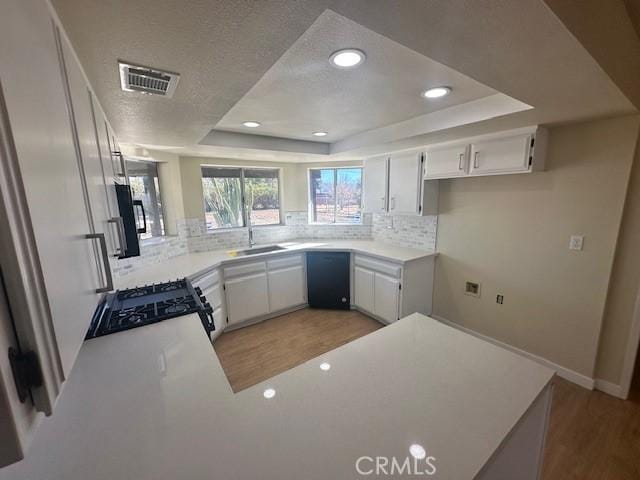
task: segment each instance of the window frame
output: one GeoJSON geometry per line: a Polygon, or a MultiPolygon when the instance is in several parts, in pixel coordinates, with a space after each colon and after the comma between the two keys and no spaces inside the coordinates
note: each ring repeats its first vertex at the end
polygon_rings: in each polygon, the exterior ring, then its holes
{"type": "MultiPolygon", "coordinates": [[[[216,178],[214,177],[205,177],[204,173],[204,169],[209,168],[232,170],[240,170],[241,213],[242,225],[240,226],[220,227],[209,229],[206,224],[206,207],[204,212],[205,216],[205,229],[206,233],[213,233],[219,231],[226,231],[253,228],[265,228],[283,226],[282,193],[282,169],[279,167],[260,167],[246,166],[200,164],[201,182],[201,186],[203,178],[216,178]],[[278,202],[279,222],[277,223],[262,225],[251,224],[250,219],[250,211],[246,203],[245,184],[245,170],[264,170],[277,172],[278,188],[278,202]]],[[[203,203],[203,207],[205,204],[204,190],[202,193],[203,203]]]]}
{"type": "MultiPolygon", "coordinates": [[[[161,220],[162,233],[156,236],[152,235],[145,238],[140,238],[140,242],[151,243],[161,241],[169,236],[167,230],[163,197],[161,190],[160,172],[159,165],[161,162],[151,160],[136,158],[125,157],[125,171],[127,184],[131,187],[131,177],[140,176],[131,173],[128,164],[133,163],[137,163],[147,165],[154,165],[157,175],[157,185],[156,197],[160,205],[158,219],[161,220]]],[[[135,197],[132,189],[132,198],[135,197]]],[[[146,213],[149,217],[149,212],[146,213]]]]}
{"type": "Polygon", "coordinates": [[[364,199],[363,170],[363,165],[353,165],[351,166],[338,166],[334,167],[330,166],[324,167],[311,167],[307,169],[307,178],[308,212],[308,218],[307,223],[310,225],[327,225],[350,226],[354,226],[363,225],[364,221],[363,203],[364,199]],[[338,222],[336,221],[337,215],[337,196],[338,174],[338,170],[349,170],[356,169],[360,170],[361,191],[360,196],[360,221],[356,223],[338,222]],[[334,222],[318,222],[312,221],[314,208],[314,200],[312,196],[311,179],[311,172],[321,170],[333,170],[334,172],[333,188],[334,194],[334,222]]]}

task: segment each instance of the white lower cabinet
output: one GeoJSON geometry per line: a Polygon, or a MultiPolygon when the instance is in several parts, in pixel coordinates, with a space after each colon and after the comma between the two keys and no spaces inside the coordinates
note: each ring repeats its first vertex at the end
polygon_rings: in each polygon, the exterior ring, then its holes
{"type": "Polygon", "coordinates": [[[390,277],[376,272],[374,286],[374,313],[384,320],[390,323],[399,319],[400,282],[399,279],[390,277]]]}
{"type": "Polygon", "coordinates": [[[275,312],[306,303],[306,297],[303,265],[297,265],[291,267],[274,270],[269,270],[268,274],[269,296],[269,303],[270,311],[275,312]]]}
{"type": "Polygon", "coordinates": [[[400,280],[359,266],[354,266],[354,303],[357,308],[372,314],[389,323],[398,320],[399,313],[400,291],[400,280]]]}
{"type": "Polygon", "coordinates": [[[354,304],[359,308],[374,314],[375,308],[374,304],[375,286],[375,272],[355,265],[354,270],[354,304]]]}
{"type": "Polygon", "coordinates": [[[394,322],[399,318],[401,297],[400,287],[403,270],[401,264],[385,261],[380,259],[357,254],[354,258],[354,305],[359,309],[367,312],[388,323],[394,322]]]}
{"type": "Polygon", "coordinates": [[[420,258],[402,263],[397,263],[359,254],[355,254],[353,262],[353,306],[387,323],[392,323],[399,319],[416,312],[427,315],[431,315],[434,266],[434,256],[429,256],[420,258]]]}
{"type": "Polygon", "coordinates": [[[228,322],[230,325],[254,318],[269,313],[269,301],[267,272],[261,272],[235,278],[225,281],[225,287],[228,322]]]}

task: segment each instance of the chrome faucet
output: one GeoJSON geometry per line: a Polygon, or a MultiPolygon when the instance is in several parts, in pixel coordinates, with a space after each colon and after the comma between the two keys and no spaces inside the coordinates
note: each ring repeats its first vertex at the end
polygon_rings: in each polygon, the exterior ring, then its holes
{"type": "Polygon", "coordinates": [[[252,248],[255,244],[255,242],[253,236],[253,228],[249,216],[247,216],[248,235],[249,247],[252,248]]]}

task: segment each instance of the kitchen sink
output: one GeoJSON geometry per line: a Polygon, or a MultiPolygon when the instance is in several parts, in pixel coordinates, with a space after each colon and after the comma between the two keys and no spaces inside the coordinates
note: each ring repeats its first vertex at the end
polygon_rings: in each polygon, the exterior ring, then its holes
{"type": "Polygon", "coordinates": [[[246,256],[272,252],[285,250],[287,248],[275,245],[273,246],[269,246],[239,250],[229,253],[235,256],[246,256]]]}

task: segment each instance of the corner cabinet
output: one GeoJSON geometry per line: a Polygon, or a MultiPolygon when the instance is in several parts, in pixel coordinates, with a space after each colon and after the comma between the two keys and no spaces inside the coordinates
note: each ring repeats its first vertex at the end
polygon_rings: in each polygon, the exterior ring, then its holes
{"type": "Polygon", "coordinates": [[[388,205],[388,187],[387,183],[389,163],[387,157],[377,157],[368,159],[364,163],[363,174],[364,196],[364,211],[370,213],[383,213],[387,211],[388,205]]]}
{"type": "Polygon", "coordinates": [[[420,150],[395,154],[388,156],[371,158],[364,161],[363,175],[364,195],[364,211],[368,213],[378,213],[398,215],[423,215],[426,211],[431,212],[435,210],[432,203],[437,202],[437,184],[424,184],[423,176],[424,152],[420,150]]]}
{"type": "Polygon", "coordinates": [[[424,171],[424,179],[429,180],[481,176],[526,173],[544,170],[548,131],[541,127],[526,127],[526,128],[470,138],[444,146],[431,146],[426,149],[426,155],[424,171]]]}

